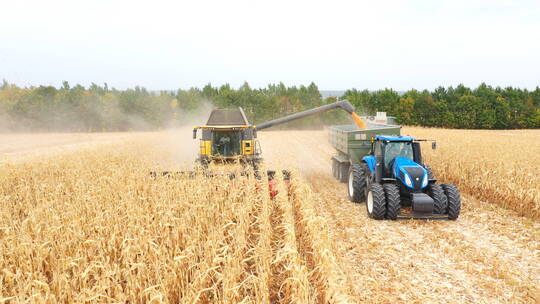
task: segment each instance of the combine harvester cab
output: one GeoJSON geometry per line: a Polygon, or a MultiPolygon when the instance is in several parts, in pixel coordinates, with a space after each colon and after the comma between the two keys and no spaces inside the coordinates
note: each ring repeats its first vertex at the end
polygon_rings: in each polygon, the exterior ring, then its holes
{"type": "MultiPolygon", "coordinates": [[[[347,184],[349,199],[354,202],[366,202],[366,209],[369,216],[376,220],[387,219],[391,220],[412,218],[419,219],[449,219],[454,220],[458,218],[461,207],[460,195],[458,189],[452,184],[438,184],[429,167],[422,162],[420,141],[429,141],[400,135],[401,126],[373,123],[368,122],[368,129],[360,130],[354,125],[331,126],[329,136],[331,145],[337,150],[337,154],[332,159],[332,169],[334,177],[342,182],[347,184]]],[[[432,142],[432,148],[436,149],[436,143],[432,142]]]]}

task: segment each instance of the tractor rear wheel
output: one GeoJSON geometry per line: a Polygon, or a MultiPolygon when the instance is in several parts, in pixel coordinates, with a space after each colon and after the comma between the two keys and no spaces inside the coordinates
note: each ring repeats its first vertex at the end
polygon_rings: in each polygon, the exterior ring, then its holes
{"type": "Polygon", "coordinates": [[[381,220],[384,219],[386,212],[386,202],[384,190],[382,185],[378,183],[371,184],[367,194],[366,207],[369,218],[370,217],[377,220],[381,220]]]}
{"type": "Polygon", "coordinates": [[[373,180],[371,171],[366,163],[362,162],[361,165],[363,169],[365,176],[366,185],[364,189],[365,189],[365,193],[364,195],[367,199],[367,193],[369,189],[369,186],[373,180]]]}
{"type": "Polygon", "coordinates": [[[363,202],[365,199],[366,190],[365,192],[366,184],[364,169],[360,164],[352,164],[349,169],[348,186],[348,193],[350,201],[358,203],[363,202]]]}
{"type": "Polygon", "coordinates": [[[389,183],[383,185],[384,191],[386,198],[386,218],[392,220],[396,220],[398,215],[400,211],[401,203],[399,187],[398,185],[389,183]]]}
{"type": "Polygon", "coordinates": [[[444,189],[444,193],[446,194],[448,205],[447,210],[448,214],[448,218],[452,220],[456,220],[459,216],[461,207],[461,200],[459,191],[455,185],[451,184],[443,184],[442,187],[444,189]]]}
{"type": "Polygon", "coordinates": [[[432,184],[429,188],[429,196],[433,199],[434,203],[434,208],[433,210],[434,214],[445,214],[447,209],[447,197],[441,185],[437,184],[432,184]]]}

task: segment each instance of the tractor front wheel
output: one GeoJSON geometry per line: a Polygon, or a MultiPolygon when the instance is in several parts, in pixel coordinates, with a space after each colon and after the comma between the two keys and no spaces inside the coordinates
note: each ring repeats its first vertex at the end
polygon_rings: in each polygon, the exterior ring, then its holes
{"type": "Polygon", "coordinates": [[[348,188],[348,193],[350,201],[354,202],[359,203],[365,200],[366,189],[366,183],[364,169],[360,164],[352,164],[349,169],[348,188]]]}
{"type": "Polygon", "coordinates": [[[370,217],[377,220],[380,220],[384,219],[386,212],[386,202],[384,190],[382,185],[377,183],[371,184],[367,194],[366,206],[368,215],[370,217]]]}
{"type": "Polygon", "coordinates": [[[432,198],[434,202],[434,206],[433,213],[436,214],[445,214],[447,209],[447,197],[445,194],[444,190],[441,185],[437,184],[431,184],[429,190],[429,194],[431,198],[432,198]]]}
{"type": "Polygon", "coordinates": [[[447,209],[448,217],[451,220],[455,220],[459,217],[461,206],[461,200],[459,191],[455,185],[451,184],[443,184],[442,187],[447,198],[448,205],[447,209]]]}
{"type": "Polygon", "coordinates": [[[383,186],[386,197],[386,218],[392,220],[396,220],[398,215],[400,211],[401,203],[399,187],[398,185],[389,183],[390,184],[384,184],[383,186]]]}

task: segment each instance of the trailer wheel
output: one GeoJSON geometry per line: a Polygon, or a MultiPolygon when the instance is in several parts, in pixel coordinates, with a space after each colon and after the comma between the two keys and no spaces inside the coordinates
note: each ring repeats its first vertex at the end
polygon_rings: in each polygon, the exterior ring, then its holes
{"type": "Polygon", "coordinates": [[[389,183],[383,185],[384,191],[386,198],[386,218],[392,220],[396,220],[400,210],[401,204],[400,193],[398,185],[389,183]]]}
{"type": "Polygon", "coordinates": [[[360,164],[352,164],[349,169],[348,186],[348,193],[350,201],[358,203],[365,201],[366,189],[366,183],[364,169],[360,164]]]}
{"type": "Polygon", "coordinates": [[[429,195],[434,201],[434,211],[433,209],[434,214],[445,214],[448,206],[447,201],[447,197],[442,186],[438,184],[432,184],[429,188],[429,195]]]}
{"type": "Polygon", "coordinates": [[[448,205],[447,210],[448,214],[448,218],[451,220],[455,220],[459,217],[461,206],[461,200],[459,191],[455,185],[451,184],[443,184],[442,187],[444,189],[444,193],[446,194],[448,205]]]}
{"type": "Polygon", "coordinates": [[[348,179],[349,164],[347,163],[341,163],[338,165],[339,171],[339,181],[343,183],[347,183],[348,179]]]}
{"type": "Polygon", "coordinates": [[[370,217],[377,220],[383,220],[386,212],[386,203],[384,190],[381,184],[377,183],[371,184],[367,194],[366,207],[369,218],[370,217]]]}
{"type": "Polygon", "coordinates": [[[336,159],[332,159],[332,171],[333,177],[337,180],[339,180],[339,163],[336,159]]]}

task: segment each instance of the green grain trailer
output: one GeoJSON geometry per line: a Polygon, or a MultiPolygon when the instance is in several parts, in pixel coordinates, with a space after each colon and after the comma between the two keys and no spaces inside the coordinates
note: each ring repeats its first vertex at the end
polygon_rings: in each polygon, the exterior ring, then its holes
{"type": "Polygon", "coordinates": [[[329,139],[330,143],[336,150],[337,154],[332,157],[332,171],[335,178],[344,183],[348,182],[349,171],[350,165],[360,163],[362,158],[368,154],[371,148],[372,138],[376,135],[400,135],[401,126],[382,124],[378,124],[367,122],[368,129],[360,129],[355,125],[338,125],[329,127],[329,139]]]}

